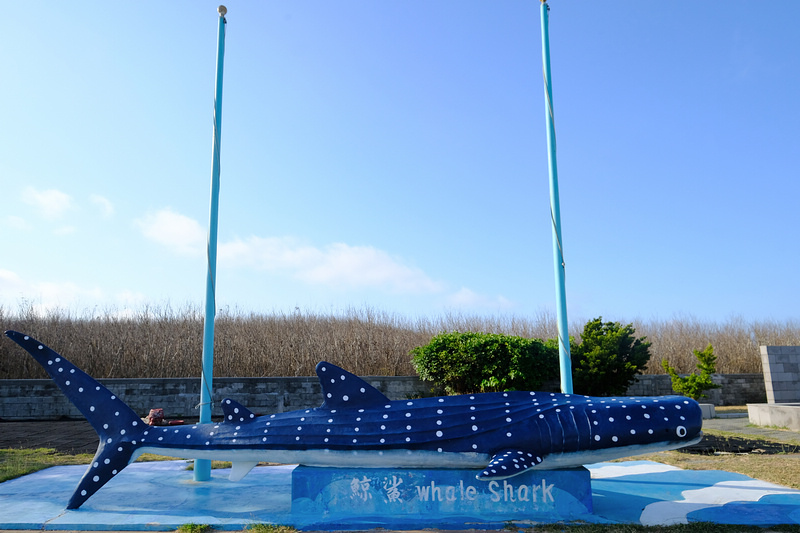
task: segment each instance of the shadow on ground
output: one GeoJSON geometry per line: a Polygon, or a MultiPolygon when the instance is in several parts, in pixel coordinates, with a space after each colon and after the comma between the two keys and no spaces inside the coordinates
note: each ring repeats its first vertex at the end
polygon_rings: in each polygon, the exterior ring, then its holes
{"type": "Polygon", "coordinates": [[[758,439],[750,439],[741,437],[713,435],[705,434],[702,440],[697,444],[676,450],[681,453],[705,455],[715,455],[728,453],[735,454],[743,454],[747,453],[767,455],[780,454],[793,454],[800,453],[800,446],[758,439]]]}

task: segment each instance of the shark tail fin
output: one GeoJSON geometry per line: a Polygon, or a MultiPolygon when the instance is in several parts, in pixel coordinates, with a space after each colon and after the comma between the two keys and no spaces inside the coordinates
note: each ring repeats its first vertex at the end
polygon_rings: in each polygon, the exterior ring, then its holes
{"type": "Polygon", "coordinates": [[[135,458],[136,450],[135,441],[121,441],[108,443],[101,440],[95,456],[72,495],[67,505],[67,509],[77,509],[90,497],[121,471],[135,458]]]}
{"type": "Polygon", "coordinates": [[[98,434],[100,441],[95,457],[83,477],[68,505],[68,509],[76,509],[108,481],[112,478],[135,458],[136,450],[141,444],[141,436],[147,426],[135,412],[105,387],[50,348],[30,336],[14,331],[6,331],[5,335],[22,347],[40,364],[65,395],[86,418],[98,434]]]}

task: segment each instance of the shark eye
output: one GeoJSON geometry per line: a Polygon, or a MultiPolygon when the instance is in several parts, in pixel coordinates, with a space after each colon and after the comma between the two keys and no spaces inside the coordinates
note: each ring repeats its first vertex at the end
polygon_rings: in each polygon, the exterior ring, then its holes
{"type": "Polygon", "coordinates": [[[679,437],[683,438],[687,435],[687,431],[685,427],[683,426],[678,426],[676,429],[676,433],[679,437]]]}

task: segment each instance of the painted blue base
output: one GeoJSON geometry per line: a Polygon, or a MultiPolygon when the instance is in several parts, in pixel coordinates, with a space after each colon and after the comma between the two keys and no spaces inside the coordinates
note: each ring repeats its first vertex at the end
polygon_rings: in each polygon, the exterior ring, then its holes
{"type": "Polygon", "coordinates": [[[590,473],[586,468],[562,470],[533,470],[506,480],[478,481],[474,470],[316,468],[300,466],[292,473],[292,515],[305,517],[312,527],[324,529],[346,524],[388,528],[419,527],[460,528],[469,523],[474,527],[491,527],[508,522],[535,523],[586,520],[592,512],[590,473]]]}
{"type": "MultiPolygon", "coordinates": [[[[65,506],[86,465],[54,467],[0,484],[0,530],[30,530],[137,531],[152,530],[173,531],[185,523],[208,524],[219,530],[239,531],[252,524],[292,525],[300,530],[364,530],[368,528],[354,520],[331,521],[320,526],[315,516],[292,511],[292,466],[257,467],[241,481],[234,483],[226,479],[231,470],[213,470],[211,482],[195,483],[185,461],[133,463],[78,510],[65,510],[65,506]]],[[[665,525],[700,521],[765,526],[800,523],[800,491],[756,480],[743,475],[720,471],[687,471],[648,460],[586,465],[591,474],[593,513],[577,519],[584,523],[627,523],[649,525],[665,525]]],[[[446,520],[432,520],[427,515],[421,518],[395,516],[393,529],[470,529],[503,530],[510,519],[504,517],[488,523],[484,520],[479,523],[469,517],[446,516],[446,520]]],[[[388,516],[380,516],[380,523],[368,524],[376,527],[385,523],[388,516]]],[[[440,494],[447,500],[448,491],[445,487],[440,494]]],[[[436,481],[436,488],[444,487],[444,481],[436,481]]]]}

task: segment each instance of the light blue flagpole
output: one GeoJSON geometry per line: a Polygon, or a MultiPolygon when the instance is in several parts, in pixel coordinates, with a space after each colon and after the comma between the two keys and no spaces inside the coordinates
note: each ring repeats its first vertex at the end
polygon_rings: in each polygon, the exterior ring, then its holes
{"type": "MultiPolygon", "coordinates": [[[[203,340],[201,384],[200,423],[211,423],[212,403],[214,327],[216,305],[215,296],[219,191],[220,183],[220,152],[222,105],[223,71],[226,18],[227,8],[221,4],[218,8],[219,18],[214,117],[211,192],[207,254],[208,268],[206,290],[206,299],[203,340]]],[[[194,465],[194,481],[208,481],[211,477],[211,460],[197,459],[194,465]]]]}
{"type": "Polygon", "coordinates": [[[549,25],[549,7],[545,0],[541,0],[541,14],[542,49],[546,115],[551,214],[556,290],[557,318],[559,349],[561,387],[562,393],[572,393],[573,391],[565,289],[565,265],[561,232],[561,225],[556,156],[556,143],[550,70],[549,25]]]}

